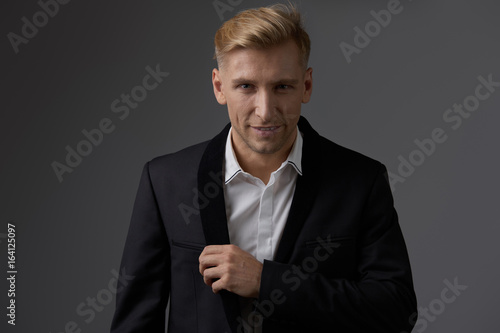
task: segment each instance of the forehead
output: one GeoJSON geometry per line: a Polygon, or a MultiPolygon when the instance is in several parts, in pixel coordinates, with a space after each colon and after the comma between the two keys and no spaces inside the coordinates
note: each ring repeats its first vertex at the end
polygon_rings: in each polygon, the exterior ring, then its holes
{"type": "Polygon", "coordinates": [[[301,74],[303,69],[301,65],[299,54],[299,49],[294,41],[290,41],[268,48],[262,48],[258,49],[250,48],[238,48],[227,53],[224,59],[224,65],[221,71],[226,75],[232,78],[237,77],[244,77],[251,76],[252,78],[261,77],[291,76],[295,77],[301,74]]]}

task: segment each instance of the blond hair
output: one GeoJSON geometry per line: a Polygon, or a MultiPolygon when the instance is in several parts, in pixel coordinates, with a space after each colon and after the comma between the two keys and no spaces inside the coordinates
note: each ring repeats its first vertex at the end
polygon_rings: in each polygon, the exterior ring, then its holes
{"type": "Polygon", "coordinates": [[[215,47],[215,53],[214,57],[221,68],[225,55],[229,52],[238,48],[250,48],[255,49],[268,48],[292,40],[297,44],[301,63],[306,69],[310,52],[310,39],[302,24],[301,15],[294,5],[275,4],[271,6],[245,10],[239,13],[234,17],[224,23],[216,32],[214,41],[215,47]]]}

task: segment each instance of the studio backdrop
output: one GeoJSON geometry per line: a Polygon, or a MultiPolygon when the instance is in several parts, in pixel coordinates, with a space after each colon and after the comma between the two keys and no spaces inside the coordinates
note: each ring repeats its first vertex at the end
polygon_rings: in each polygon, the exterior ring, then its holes
{"type": "MultiPolygon", "coordinates": [[[[1,44],[0,193],[0,332],[108,332],[113,314],[117,289],[133,277],[118,278],[120,261],[142,166],[150,159],[211,138],[228,122],[227,108],[216,103],[211,84],[211,71],[216,65],[213,56],[213,36],[221,24],[241,10],[275,3],[256,0],[157,1],[106,1],[30,0],[1,2],[0,7],[1,44]]],[[[416,322],[414,332],[497,332],[500,271],[500,199],[499,115],[500,99],[500,2],[493,0],[433,0],[336,1],[297,1],[313,45],[309,64],[313,69],[314,86],[311,103],[303,105],[302,113],[319,133],[335,142],[383,162],[387,167],[396,207],[409,252],[420,310],[407,320],[416,322]]]]}

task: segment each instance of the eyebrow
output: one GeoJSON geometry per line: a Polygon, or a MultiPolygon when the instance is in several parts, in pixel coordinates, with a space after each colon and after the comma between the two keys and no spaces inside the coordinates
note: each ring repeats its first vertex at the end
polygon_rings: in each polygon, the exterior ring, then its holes
{"type": "MultiPolygon", "coordinates": [[[[273,85],[285,84],[290,85],[295,85],[300,81],[296,79],[279,79],[281,80],[277,80],[271,83],[273,85]]],[[[255,85],[256,81],[248,79],[242,78],[237,78],[233,80],[232,81],[233,85],[250,84],[255,85]]]]}

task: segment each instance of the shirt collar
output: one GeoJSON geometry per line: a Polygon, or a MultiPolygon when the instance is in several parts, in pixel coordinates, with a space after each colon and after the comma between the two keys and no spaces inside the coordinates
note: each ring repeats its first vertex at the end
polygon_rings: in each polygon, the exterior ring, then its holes
{"type": "MultiPolygon", "coordinates": [[[[238,173],[243,172],[235,156],[232,144],[231,136],[232,128],[231,126],[226,140],[225,153],[224,165],[225,179],[225,184],[229,183],[238,173]]],[[[301,164],[303,140],[302,135],[297,126],[297,135],[291,150],[287,158],[280,167],[281,168],[286,164],[291,164],[299,175],[302,175],[302,169],[301,164]]]]}

